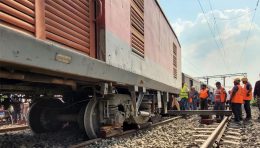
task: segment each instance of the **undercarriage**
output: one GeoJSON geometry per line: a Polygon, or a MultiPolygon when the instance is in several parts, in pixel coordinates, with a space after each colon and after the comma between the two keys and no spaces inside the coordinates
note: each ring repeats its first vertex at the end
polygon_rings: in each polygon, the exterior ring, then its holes
{"type": "Polygon", "coordinates": [[[64,125],[69,124],[76,124],[81,130],[85,132],[89,139],[93,139],[99,137],[107,137],[122,133],[126,130],[137,128],[151,124],[154,122],[158,122],[161,116],[160,114],[164,112],[164,108],[166,108],[167,100],[166,95],[161,95],[160,91],[148,90],[142,87],[132,86],[123,86],[115,85],[112,83],[99,83],[95,85],[93,84],[78,84],[76,89],[70,85],[48,84],[6,79],[1,79],[1,94],[7,94],[7,96],[11,94],[23,94],[24,98],[31,98],[32,102],[28,116],[28,122],[31,129],[36,134],[48,132],[55,132],[63,129],[64,125]],[[157,121],[152,119],[157,119],[157,121]]]}

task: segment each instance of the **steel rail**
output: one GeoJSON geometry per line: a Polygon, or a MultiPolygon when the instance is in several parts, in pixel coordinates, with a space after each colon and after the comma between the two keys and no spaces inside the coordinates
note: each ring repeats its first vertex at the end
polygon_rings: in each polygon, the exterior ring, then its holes
{"type": "Polygon", "coordinates": [[[29,128],[26,124],[26,126],[23,126],[11,127],[0,129],[0,133],[4,133],[8,132],[17,131],[28,129],[29,128]]]}
{"type": "Polygon", "coordinates": [[[200,148],[207,148],[212,147],[214,143],[215,143],[219,136],[222,136],[219,134],[221,134],[225,133],[221,131],[224,131],[227,126],[226,126],[229,120],[229,117],[225,117],[222,121],[218,126],[207,139],[200,148]]]}
{"type": "Polygon", "coordinates": [[[174,120],[181,118],[181,116],[176,116],[178,117],[174,117],[169,119],[163,120],[163,121],[152,124],[151,127],[155,127],[159,125],[166,124],[174,120]]]}
{"type": "MultiPolygon", "coordinates": [[[[216,139],[215,143],[219,145],[219,143],[228,125],[229,124],[225,124],[221,131],[220,131],[219,135],[216,139]]],[[[228,117],[229,122],[231,118],[231,117],[232,116],[228,117]]]]}
{"type": "Polygon", "coordinates": [[[230,110],[179,110],[181,111],[175,110],[168,110],[168,113],[166,114],[171,115],[225,115],[229,116],[232,115],[232,111],[230,110]]]}
{"type": "Polygon", "coordinates": [[[69,148],[79,148],[84,147],[95,142],[98,142],[102,140],[101,138],[95,138],[97,139],[93,139],[86,141],[84,141],[84,142],[69,146],[69,148]]]}
{"type": "MultiPolygon", "coordinates": [[[[159,125],[166,124],[174,120],[181,118],[181,116],[176,116],[178,117],[174,117],[169,119],[164,120],[160,122],[155,123],[150,126],[134,130],[129,130],[124,132],[120,134],[114,135],[106,138],[118,137],[121,137],[128,136],[132,135],[138,131],[148,129],[153,128],[159,125]]],[[[97,139],[93,139],[86,141],[76,144],[70,146],[67,148],[79,148],[84,147],[95,142],[98,142],[102,140],[102,138],[95,138],[97,139]]]]}

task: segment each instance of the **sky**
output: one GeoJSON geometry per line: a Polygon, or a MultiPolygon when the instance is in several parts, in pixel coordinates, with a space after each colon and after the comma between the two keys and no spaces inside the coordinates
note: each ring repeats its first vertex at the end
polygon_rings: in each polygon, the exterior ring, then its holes
{"type": "MultiPolygon", "coordinates": [[[[181,45],[182,55],[182,68],[183,72],[194,77],[223,74],[242,73],[247,73],[248,78],[253,86],[260,76],[260,2],[257,8],[257,0],[158,0],[161,6],[170,23],[177,35],[181,45]]],[[[226,85],[231,87],[235,77],[226,79],[226,85]]],[[[224,82],[220,79],[210,79],[210,84],[214,85],[216,81],[224,82]]]]}

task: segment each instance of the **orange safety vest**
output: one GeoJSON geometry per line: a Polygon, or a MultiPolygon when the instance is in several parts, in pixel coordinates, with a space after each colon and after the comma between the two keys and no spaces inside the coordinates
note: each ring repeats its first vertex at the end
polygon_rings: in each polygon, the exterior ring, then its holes
{"type": "Polygon", "coordinates": [[[207,99],[208,97],[208,89],[203,89],[205,90],[201,89],[200,92],[199,97],[202,99],[207,99]]]}
{"type": "Polygon", "coordinates": [[[189,103],[192,103],[192,99],[191,96],[188,100],[189,103]]]}
{"type": "Polygon", "coordinates": [[[226,95],[225,90],[222,86],[221,88],[216,90],[215,95],[215,102],[219,102],[219,101],[223,103],[224,102],[225,102],[226,95]]]}
{"type": "Polygon", "coordinates": [[[247,94],[249,90],[247,90],[246,85],[245,83],[243,88],[244,92],[243,90],[244,96],[244,100],[251,100],[253,98],[252,91],[252,89],[249,93],[249,96],[247,96],[247,94]]]}
{"type": "Polygon", "coordinates": [[[235,95],[232,99],[231,101],[232,103],[236,103],[243,104],[244,103],[243,98],[244,100],[244,92],[242,91],[244,91],[241,85],[236,85],[238,86],[238,90],[235,95]]]}

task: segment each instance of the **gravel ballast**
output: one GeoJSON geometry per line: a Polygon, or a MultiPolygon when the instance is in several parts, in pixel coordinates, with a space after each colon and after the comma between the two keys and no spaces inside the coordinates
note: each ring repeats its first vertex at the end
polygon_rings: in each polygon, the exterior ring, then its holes
{"type": "Polygon", "coordinates": [[[50,133],[38,134],[37,135],[33,134],[31,130],[27,129],[22,131],[18,131],[5,133],[1,133],[0,136],[0,148],[63,148],[68,146],[69,145],[74,144],[80,142],[84,140],[84,134],[80,132],[75,128],[70,128],[59,132],[54,133],[50,133]]]}
{"type": "Polygon", "coordinates": [[[178,147],[178,148],[191,146],[190,145],[193,143],[194,139],[192,136],[192,132],[195,127],[199,127],[199,125],[198,118],[194,117],[193,117],[189,119],[180,118],[182,119],[177,119],[167,124],[158,126],[149,130],[141,131],[136,134],[136,135],[125,138],[116,138],[106,139],[96,143],[89,146],[87,147],[95,148],[99,147],[124,148],[136,148],[169,147],[178,147]]]}
{"type": "MultiPolygon", "coordinates": [[[[162,125],[146,130],[142,130],[133,135],[128,137],[104,139],[85,147],[96,148],[161,148],[170,148],[174,147],[178,148],[191,147],[199,147],[198,143],[194,142],[196,138],[193,136],[194,132],[194,128],[208,127],[205,125],[200,125],[198,116],[189,116],[191,117],[177,119],[169,123],[162,125]]],[[[55,148],[61,148],[84,141],[85,135],[72,127],[67,129],[56,133],[49,133],[34,135],[29,129],[21,131],[4,133],[0,134],[0,148],[14,147],[15,148],[31,148],[29,147],[42,148],[48,147],[55,148]]],[[[259,111],[256,107],[252,107],[252,113],[253,119],[249,121],[245,121],[238,127],[242,131],[240,136],[241,138],[241,147],[246,148],[260,148],[260,120],[258,120],[259,111]]],[[[229,147],[232,145],[223,145],[220,147],[229,147]]]]}
{"type": "Polygon", "coordinates": [[[245,122],[244,123],[244,128],[242,141],[241,143],[243,148],[260,148],[260,120],[258,118],[260,114],[258,108],[254,107],[252,107],[252,120],[245,122]]]}

